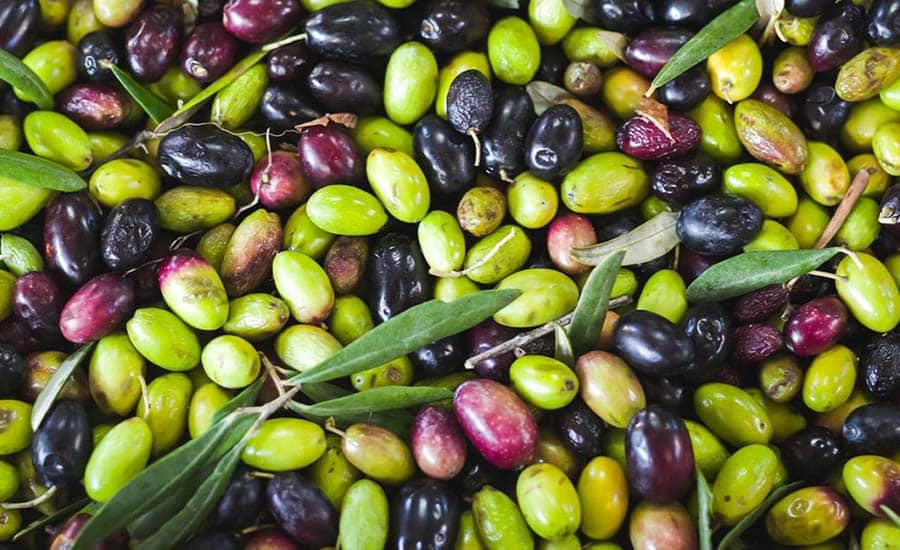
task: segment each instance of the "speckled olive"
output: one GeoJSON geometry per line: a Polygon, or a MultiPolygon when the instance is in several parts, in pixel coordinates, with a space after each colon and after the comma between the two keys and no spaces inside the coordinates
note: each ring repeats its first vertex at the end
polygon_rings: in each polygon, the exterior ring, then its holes
{"type": "Polygon", "coordinates": [[[191,379],[183,373],[170,373],[158,377],[148,384],[147,397],[139,401],[136,411],[136,416],[145,420],[152,433],[152,456],[159,456],[167,452],[175,447],[187,431],[188,410],[193,387],[191,379]]]}
{"type": "Polygon", "coordinates": [[[510,288],[522,291],[521,295],[508,305],[494,314],[494,320],[504,326],[523,328],[536,326],[557,318],[573,310],[577,301],[578,289],[574,282],[566,275],[556,270],[539,268],[520,270],[506,277],[498,284],[496,288],[510,288]]]}
{"type": "Polygon", "coordinates": [[[714,513],[725,525],[734,525],[761,503],[773,487],[778,458],[773,450],[763,444],[752,444],[740,448],[725,461],[716,477],[712,488],[714,513]]]}
{"type": "Polygon", "coordinates": [[[347,460],[365,474],[378,482],[388,485],[397,485],[402,483],[412,476],[415,470],[415,463],[412,454],[404,441],[396,435],[384,428],[371,424],[360,423],[351,425],[344,433],[341,445],[343,453],[347,460]]]}
{"type": "Polygon", "coordinates": [[[829,540],[844,531],[849,521],[849,507],[843,496],[826,486],[814,486],[796,490],[775,503],[766,516],[766,529],[770,537],[778,543],[791,545],[816,544],[829,540]]]}
{"type": "Polygon", "coordinates": [[[749,153],[757,159],[787,174],[799,174],[805,169],[811,155],[806,139],[800,130],[789,118],[773,107],[754,99],[747,99],[739,103],[735,109],[734,118],[738,137],[749,153]]]}
{"type": "Polygon", "coordinates": [[[489,485],[485,485],[473,496],[472,509],[475,523],[481,542],[487,550],[501,550],[505,548],[517,548],[525,550],[532,550],[534,546],[534,538],[521,512],[515,503],[501,491],[489,485]]]}

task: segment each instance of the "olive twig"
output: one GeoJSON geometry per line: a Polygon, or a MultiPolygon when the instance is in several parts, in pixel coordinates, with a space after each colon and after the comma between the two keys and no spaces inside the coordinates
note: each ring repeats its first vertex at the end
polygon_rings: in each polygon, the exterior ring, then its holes
{"type": "Polygon", "coordinates": [[[0,508],[4,510],[10,510],[29,509],[34,508],[53,498],[58,490],[57,486],[53,485],[43,494],[29,501],[12,503],[4,503],[0,504],[0,508]]]}
{"type": "Polygon", "coordinates": [[[248,473],[250,477],[261,479],[272,479],[275,475],[269,472],[257,471],[252,471],[248,473]]]}
{"type": "Polygon", "coordinates": [[[325,430],[333,433],[343,438],[346,436],[345,432],[336,427],[336,423],[334,417],[328,417],[325,421],[324,426],[325,430]]]}
{"type": "Polygon", "coordinates": [[[308,38],[306,33],[301,33],[296,35],[295,35],[279,40],[275,42],[264,45],[261,49],[264,52],[270,52],[277,49],[295,42],[304,41],[308,38]]]}
{"type": "Polygon", "coordinates": [[[814,247],[818,249],[825,247],[831,241],[842,226],[860,197],[867,187],[869,180],[869,172],[863,168],[857,173],[844,197],[841,201],[823,233],[816,242],[814,247]]]}
{"type": "Polygon", "coordinates": [[[846,277],[827,272],[817,270],[813,270],[808,273],[808,275],[813,276],[824,278],[836,281],[846,281],[847,279],[846,277]]]}
{"type": "Polygon", "coordinates": [[[471,137],[474,144],[475,154],[475,159],[473,164],[476,168],[480,166],[480,160],[482,153],[482,148],[480,139],[478,135],[478,130],[475,128],[469,128],[466,134],[471,137]]]}
{"type": "Polygon", "coordinates": [[[285,387],[275,367],[263,352],[259,352],[260,359],[267,372],[268,376],[271,378],[279,396],[283,396],[285,393],[285,387]]]}
{"type": "Polygon", "coordinates": [[[462,271],[457,271],[443,272],[432,269],[428,270],[430,275],[442,278],[459,278],[465,276],[474,271],[481,268],[491,261],[496,254],[499,253],[500,249],[514,237],[516,233],[512,230],[505,236],[486,253],[481,259],[462,271]]]}
{"type": "Polygon", "coordinates": [[[300,391],[301,386],[297,385],[278,397],[262,406],[241,408],[237,409],[230,414],[232,415],[239,416],[247,414],[256,414],[258,415],[253,424],[243,437],[240,443],[245,443],[253,436],[260,425],[273,414],[277,412],[300,391]]]}
{"type": "MultiPolygon", "coordinates": [[[[475,369],[477,364],[489,358],[511,352],[515,353],[517,349],[554,331],[557,325],[568,326],[571,322],[574,313],[570,313],[558,319],[545,324],[528,332],[520,334],[485,351],[469,358],[465,362],[465,368],[469,370],[475,369]]],[[[608,309],[612,309],[629,304],[632,299],[628,296],[623,296],[610,300],[608,309]]]]}
{"type": "Polygon", "coordinates": [[[267,524],[264,523],[250,526],[243,529],[237,534],[242,537],[252,533],[267,529],[279,527],[275,523],[267,524]]]}

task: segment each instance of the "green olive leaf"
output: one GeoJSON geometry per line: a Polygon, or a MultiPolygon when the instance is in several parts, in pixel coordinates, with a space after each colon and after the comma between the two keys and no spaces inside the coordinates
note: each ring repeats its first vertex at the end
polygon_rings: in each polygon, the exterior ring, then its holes
{"type": "Polygon", "coordinates": [[[351,375],[374,366],[381,365],[435,341],[462,332],[483,321],[513,301],[521,292],[514,289],[484,290],[449,302],[432,300],[408,309],[369,331],[318,365],[290,378],[288,384],[323,382],[351,375]]]}
{"type": "Polygon", "coordinates": [[[295,402],[290,408],[296,412],[317,417],[339,417],[410,408],[454,397],[453,392],[445,388],[421,386],[387,386],[374,388],[310,405],[295,402]]]}
{"type": "MultiPolygon", "coordinates": [[[[339,417],[333,417],[339,427],[359,422],[366,422],[375,424],[385,428],[403,437],[407,437],[414,417],[408,411],[399,409],[376,412],[366,412],[359,414],[346,414],[339,417]]],[[[301,386],[301,392],[315,403],[352,395],[354,391],[332,384],[324,383],[306,383],[301,386]]],[[[288,408],[310,420],[322,423],[329,417],[323,416],[317,416],[306,413],[303,409],[306,405],[292,401],[287,404],[288,408]]]]}
{"type": "MultiPolygon", "coordinates": [[[[135,540],[141,540],[149,537],[171,518],[174,510],[178,510],[182,506],[190,499],[198,483],[184,483],[178,487],[164,499],[151,509],[135,519],[128,524],[127,530],[131,538],[135,540]]],[[[202,479],[212,469],[207,465],[199,471],[197,477],[202,479]]]]}
{"type": "Polygon", "coordinates": [[[711,266],[689,285],[686,291],[687,300],[694,303],[720,301],[739,296],[772,284],[781,284],[808,273],[827,261],[840,251],[837,247],[819,249],[747,252],[719,262],[711,266]]]}
{"type": "Polygon", "coordinates": [[[0,149],[0,177],[25,185],[29,185],[58,191],[71,192],[78,191],[86,188],[88,184],[75,172],[60,164],[34,155],[8,150],[0,149]]]}
{"type": "Polygon", "coordinates": [[[595,348],[608,308],[610,294],[623,260],[626,255],[626,250],[618,250],[603,259],[591,272],[582,290],[569,327],[569,333],[575,353],[579,355],[595,348]]]}
{"type": "Polygon", "coordinates": [[[54,110],[54,101],[52,95],[38,75],[34,72],[15,56],[4,50],[0,49],[0,79],[10,85],[21,93],[42,110],[50,111],[54,110]]]}
{"type": "Polygon", "coordinates": [[[698,520],[699,542],[700,550],[712,550],[712,533],[710,525],[711,511],[711,503],[712,495],[707,481],[699,468],[696,470],[697,476],[698,508],[698,520]]]}
{"type": "Polygon", "coordinates": [[[31,425],[32,431],[36,431],[51,408],[61,390],[74,371],[87,357],[95,345],[95,341],[81,347],[66,358],[52,375],[45,386],[38,395],[34,402],[31,415],[31,425]]]}
{"type": "Polygon", "coordinates": [[[572,256],[579,262],[586,265],[597,265],[610,255],[619,250],[625,250],[621,265],[625,266],[641,264],[662,257],[678,245],[679,241],[676,231],[678,212],[663,211],[629,232],[610,240],[592,246],[572,249],[572,256]]]}
{"type": "Polygon", "coordinates": [[[134,550],[166,550],[183,541],[188,539],[198,531],[227,488],[232,476],[239,464],[244,445],[240,444],[235,446],[222,458],[213,470],[197,487],[194,494],[185,505],[177,509],[176,513],[152,535],[134,546],[134,550]]]}
{"type": "Polygon", "coordinates": [[[559,322],[554,322],[554,340],[555,344],[554,351],[554,358],[570,367],[574,367],[575,361],[575,356],[571,339],[565,328],[559,322]]]}
{"type": "Polygon", "coordinates": [[[220,421],[239,408],[251,406],[255,404],[260,391],[265,382],[265,376],[261,376],[254,382],[245,388],[237,395],[230,400],[215,412],[212,418],[212,423],[214,424],[220,421]]]}
{"type": "Polygon", "coordinates": [[[573,16],[592,24],[598,24],[599,22],[596,16],[596,2],[593,0],[561,0],[566,10],[573,16]]]}
{"type": "Polygon", "coordinates": [[[712,54],[754,26],[759,17],[755,0],[742,0],[723,12],[698,31],[688,42],[681,46],[657,74],[645,95],[649,97],[654,91],[706,59],[712,54]]]}
{"type": "Polygon", "coordinates": [[[728,550],[734,548],[739,548],[739,537],[748,529],[759,520],[766,511],[779,500],[786,495],[805,484],[802,480],[780,487],[771,492],[765,500],[728,531],[718,545],[717,550],[728,550]]]}
{"type": "Polygon", "coordinates": [[[62,508],[50,515],[42,517],[28,524],[15,533],[12,540],[16,542],[33,532],[37,531],[48,525],[53,525],[62,523],[80,511],[86,506],[91,504],[91,500],[86,497],[75,501],[62,508]]]}
{"type": "Polygon", "coordinates": [[[884,504],[880,506],[880,509],[885,516],[889,519],[900,529],[900,515],[888,506],[884,504]]]}
{"type": "Polygon", "coordinates": [[[114,65],[110,65],[110,69],[123,88],[129,95],[144,111],[150,118],[154,124],[158,124],[173,114],[175,110],[156,94],[139,83],[125,71],[114,65]]]}

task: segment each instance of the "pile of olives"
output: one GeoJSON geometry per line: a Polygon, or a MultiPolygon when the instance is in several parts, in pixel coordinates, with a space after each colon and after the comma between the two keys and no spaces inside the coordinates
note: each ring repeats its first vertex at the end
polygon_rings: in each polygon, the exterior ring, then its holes
{"type": "MultiPolygon", "coordinates": [[[[106,503],[151,463],[210,429],[216,411],[262,376],[261,404],[276,398],[281,379],[314,367],[381,323],[433,298],[447,302],[488,288],[519,289],[519,297],[478,325],[340,381],[347,392],[420,384],[453,390],[454,399],[400,412],[390,426],[367,421],[336,427],[282,410],[253,429],[223,496],[180,548],[274,550],[301,548],[691,550],[702,544],[698,472],[709,482],[713,542],[750,516],[740,547],[886,550],[899,547],[900,455],[900,186],[900,18],[900,0],[795,0],[651,93],[651,81],[678,50],[735,0],[0,0],[0,47],[22,60],[53,96],[56,110],[39,110],[23,90],[0,84],[0,148],[35,155],[81,174],[87,186],[78,192],[54,192],[0,170],[0,534],[1,548],[69,548],[95,509],[75,502],[106,503]],[[623,236],[659,216],[670,216],[678,246],[618,270],[600,337],[571,361],[555,347],[552,333],[479,355],[574,311],[590,269],[572,251],[623,236]],[[845,250],[815,272],[720,302],[691,303],[685,288],[712,265],[745,252],[811,249],[830,244],[845,250]],[[160,130],[111,68],[113,64],[174,112],[212,84],[216,91],[189,121],[160,130]],[[89,343],[93,346],[57,392],[55,402],[35,430],[30,423],[35,402],[70,355],[89,343]],[[656,117],[647,114],[645,94],[657,101],[656,117]],[[860,198],[850,185],[865,176],[860,198]]],[[[102,549],[125,548],[151,533],[135,528],[107,538],[102,549]]],[[[628,245],[652,250],[656,234],[628,245]]]]}

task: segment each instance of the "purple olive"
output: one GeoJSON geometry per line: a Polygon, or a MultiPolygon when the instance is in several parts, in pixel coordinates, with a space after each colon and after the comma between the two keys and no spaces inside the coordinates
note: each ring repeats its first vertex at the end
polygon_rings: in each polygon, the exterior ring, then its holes
{"type": "Polygon", "coordinates": [[[629,423],[625,437],[625,452],[627,464],[627,476],[632,487],[640,497],[657,502],[672,502],[680,499],[688,493],[693,485],[694,456],[690,437],[684,422],[674,414],[658,406],[651,406],[636,413],[629,423]]]}
{"type": "Polygon", "coordinates": [[[840,299],[834,296],[827,296],[811,300],[793,310],[784,328],[784,338],[787,348],[795,354],[801,356],[812,356],[817,355],[832,346],[845,334],[848,324],[848,312],[846,307],[840,299]]]}
{"type": "Polygon", "coordinates": [[[641,32],[630,41],[624,53],[626,63],[644,76],[652,79],[679,48],[689,40],[693,33],[684,29],[672,28],[651,28],[641,32]]]}
{"type": "Polygon", "coordinates": [[[271,41],[290,30],[299,23],[302,12],[301,6],[297,0],[229,0],[223,9],[223,25],[233,35],[243,41],[255,44],[260,44],[271,41]]]}
{"type": "Polygon", "coordinates": [[[352,136],[338,124],[329,124],[325,126],[314,126],[303,130],[298,142],[298,154],[305,176],[316,189],[336,183],[352,185],[362,182],[365,160],[358,146],[352,136]]]}
{"type": "MultiPolygon", "coordinates": [[[[468,353],[470,357],[481,353],[514,337],[517,333],[514,329],[500,325],[491,319],[488,319],[466,332],[466,342],[468,346],[468,353]]],[[[478,362],[475,365],[476,372],[482,377],[498,381],[507,381],[509,369],[516,356],[510,351],[504,354],[496,355],[478,362]]]]}
{"type": "Polygon", "coordinates": [[[272,51],[267,58],[267,71],[270,81],[277,84],[299,82],[307,76],[314,62],[314,58],[303,42],[294,42],[272,51]]]}
{"type": "Polygon", "coordinates": [[[14,55],[19,56],[25,54],[38,36],[39,28],[41,24],[41,7],[38,0],[1,0],[0,5],[0,48],[14,55]]]}
{"type": "Polygon", "coordinates": [[[252,193],[259,197],[260,203],[265,207],[277,210],[289,208],[298,204],[306,198],[310,191],[310,185],[304,176],[301,164],[296,155],[287,151],[276,151],[269,155],[265,156],[259,160],[251,176],[250,184],[252,193]]]}
{"type": "Polygon", "coordinates": [[[757,363],[769,358],[784,348],[782,333],[774,327],[765,323],[752,323],[738,327],[735,331],[731,357],[733,361],[740,364],[757,363]]]}
{"type": "Polygon", "coordinates": [[[73,120],[80,126],[87,130],[110,130],[122,124],[129,116],[134,105],[124,94],[113,88],[102,84],[85,83],[73,85],[62,92],[57,100],[58,110],[73,120]]]}
{"type": "Polygon", "coordinates": [[[166,71],[177,60],[184,31],[181,11],[173,7],[157,4],[146,9],[131,25],[126,36],[126,51],[128,62],[132,72],[137,79],[146,82],[154,82],[160,79],[166,71]]]}
{"type": "Polygon", "coordinates": [[[865,15],[864,8],[856,5],[849,1],[844,1],[837,5],[826,15],[818,19],[807,47],[807,54],[811,67],[817,72],[827,72],[840,66],[858,53],[863,50],[865,39],[865,15]]]}
{"type": "Polygon", "coordinates": [[[64,304],[64,297],[59,287],[52,277],[47,272],[30,272],[23,275],[16,280],[13,290],[13,311],[16,317],[30,330],[43,339],[58,339],[60,335],[59,328],[59,320],[64,304]]]}
{"type": "Polygon", "coordinates": [[[742,296],[734,304],[734,317],[740,323],[747,323],[762,322],[780,311],[788,302],[790,293],[786,286],[781,284],[773,284],[742,296]]]}
{"type": "Polygon", "coordinates": [[[184,72],[201,83],[207,83],[213,81],[223,74],[234,64],[238,51],[238,43],[225,29],[222,24],[215,22],[199,24],[187,38],[181,56],[181,64],[184,72]]]}
{"type": "Polygon", "coordinates": [[[449,480],[460,472],[465,464],[466,454],[466,442],[465,437],[453,413],[443,407],[437,406],[428,406],[421,409],[414,420],[411,435],[411,444],[414,457],[420,469],[427,475],[435,479],[449,480]]]}
{"type": "Polygon", "coordinates": [[[73,286],[79,286],[98,272],[101,264],[99,242],[102,220],[102,212],[95,200],[85,191],[74,193],[66,193],[58,195],[51,200],[46,209],[43,232],[44,242],[44,256],[50,268],[61,275],[65,282],[73,286]]]}
{"type": "Polygon", "coordinates": [[[100,339],[117,329],[131,315],[135,302],[134,285],[131,280],[114,273],[107,273],[93,278],[80,288],[69,300],[63,308],[60,318],[60,329],[63,335],[68,341],[80,344],[100,339]]]}
{"type": "Polygon", "coordinates": [[[317,486],[296,472],[278,473],[270,480],[266,489],[266,496],[268,508],[278,525],[293,538],[305,547],[320,548],[326,546],[333,545],[337,537],[338,515],[327,498],[317,486]]]}
{"type": "Polygon", "coordinates": [[[669,113],[668,118],[669,132],[671,137],[666,135],[659,127],[642,116],[634,116],[623,124],[617,133],[616,139],[619,148],[628,155],[643,160],[663,160],[685,156],[696,148],[700,142],[701,132],[698,124],[685,116],[675,113],[669,113]]]}

